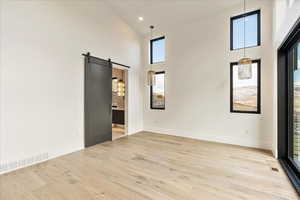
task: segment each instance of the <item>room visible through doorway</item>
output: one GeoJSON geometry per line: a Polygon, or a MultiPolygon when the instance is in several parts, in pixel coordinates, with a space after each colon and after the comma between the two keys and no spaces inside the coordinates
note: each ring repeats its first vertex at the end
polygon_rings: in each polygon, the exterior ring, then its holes
{"type": "Polygon", "coordinates": [[[127,95],[127,70],[126,70],[119,68],[115,65],[113,65],[112,74],[112,140],[115,140],[127,135],[126,132],[127,127],[126,125],[127,103],[126,99],[127,95]]]}

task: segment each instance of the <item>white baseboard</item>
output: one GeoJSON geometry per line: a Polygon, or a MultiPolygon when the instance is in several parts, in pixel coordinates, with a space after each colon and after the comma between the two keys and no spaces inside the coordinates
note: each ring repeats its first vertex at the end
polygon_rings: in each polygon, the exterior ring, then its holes
{"type": "Polygon", "coordinates": [[[266,150],[272,150],[271,144],[267,143],[268,142],[260,143],[253,142],[238,140],[237,138],[229,137],[228,136],[224,137],[212,133],[204,135],[194,133],[194,132],[179,130],[164,129],[153,127],[148,127],[143,131],[155,132],[153,133],[158,133],[175,136],[184,137],[188,138],[201,140],[213,142],[223,143],[227,144],[236,145],[261,149],[266,150]]]}
{"type": "Polygon", "coordinates": [[[45,153],[28,157],[20,160],[15,161],[5,162],[0,163],[0,175],[4,174],[20,169],[28,167],[54,159],[58,157],[59,157],[72,153],[82,150],[84,148],[78,148],[70,151],[53,154],[49,156],[50,153],[45,153]]]}
{"type": "MultiPolygon", "coordinates": [[[[66,155],[72,153],[82,150],[84,147],[80,145],[81,147],[74,148],[70,150],[64,151],[50,152],[44,153],[37,155],[32,155],[22,159],[14,161],[10,161],[8,162],[2,161],[0,164],[0,175],[3,174],[4,174],[20,169],[28,167],[41,163],[66,155]]],[[[133,135],[142,131],[143,130],[141,130],[129,133],[127,134],[129,135],[133,135]]]]}
{"type": "MultiPolygon", "coordinates": [[[[183,137],[207,141],[223,143],[243,146],[247,147],[251,147],[263,149],[271,150],[276,157],[276,152],[272,151],[271,145],[265,143],[261,144],[246,142],[236,141],[236,139],[228,137],[220,137],[213,134],[207,134],[210,136],[204,135],[195,135],[195,133],[190,133],[187,131],[182,131],[167,129],[156,128],[152,127],[151,128],[147,127],[144,131],[154,132],[157,133],[183,137]]],[[[0,174],[8,173],[16,170],[27,167],[50,160],[54,159],[58,157],[82,150],[84,147],[76,148],[69,151],[63,152],[56,152],[55,154],[47,153],[36,155],[20,160],[14,161],[12,162],[0,163],[0,174]]],[[[127,135],[133,135],[138,133],[143,130],[132,132],[127,135]]]]}
{"type": "Polygon", "coordinates": [[[136,129],[138,130],[135,130],[128,132],[127,136],[128,134],[128,136],[136,134],[143,131],[143,129],[136,129]]]}

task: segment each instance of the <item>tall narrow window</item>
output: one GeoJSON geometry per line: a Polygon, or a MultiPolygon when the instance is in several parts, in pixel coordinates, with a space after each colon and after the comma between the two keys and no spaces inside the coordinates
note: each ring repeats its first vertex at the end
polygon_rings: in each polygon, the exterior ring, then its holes
{"type": "Polygon", "coordinates": [[[164,36],[162,37],[150,40],[150,63],[153,64],[163,62],[165,61],[165,38],[164,36]]]}
{"type": "Polygon", "coordinates": [[[156,84],[155,85],[150,87],[150,99],[151,109],[160,109],[164,110],[165,108],[165,72],[163,71],[161,72],[156,72],[155,76],[156,82],[156,84]]]}
{"type": "Polygon", "coordinates": [[[261,37],[260,26],[261,22],[260,17],[260,10],[259,10],[247,13],[237,16],[231,18],[231,32],[230,37],[231,45],[230,43],[231,50],[233,50],[251,47],[259,46],[261,42],[261,37]],[[245,27],[244,25],[245,22],[245,27]]]}
{"type": "Polygon", "coordinates": [[[289,87],[292,89],[288,90],[293,92],[289,94],[290,98],[288,98],[288,105],[291,109],[288,110],[290,120],[293,124],[292,123],[290,131],[291,137],[289,138],[290,140],[290,156],[291,158],[294,162],[296,166],[300,169],[300,67],[300,50],[300,39],[299,42],[294,45],[293,46],[288,53],[288,67],[290,71],[290,76],[287,78],[291,81],[288,83],[290,83],[289,87]]]}
{"type": "Polygon", "coordinates": [[[231,63],[231,67],[230,72],[231,72],[230,81],[230,108],[231,112],[248,113],[252,113],[259,114],[260,112],[260,60],[254,60],[252,64],[252,74],[251,78],[247,79],[239,79],[238,72],[238,63],[231,63]]]}

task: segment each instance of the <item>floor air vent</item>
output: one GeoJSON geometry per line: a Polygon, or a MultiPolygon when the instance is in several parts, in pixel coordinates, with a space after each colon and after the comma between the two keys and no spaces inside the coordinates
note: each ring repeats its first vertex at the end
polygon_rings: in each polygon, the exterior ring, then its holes
{"type": "Polygon", "coordinates": [[[271,167],[272,171],[278,172],[280,171],[276,168],[272,168],[271,167]]]}
{"type": "Polygon", "coordinates": [[[1,174],[15,170],[21,168],[29,166],[34,164],[39,163],[43,161],[48,160],[49,156],[48,153],[43,153],[29,158],[17,161],[10,162],[6,163],[0,163],[0,174],[1,174]]]}

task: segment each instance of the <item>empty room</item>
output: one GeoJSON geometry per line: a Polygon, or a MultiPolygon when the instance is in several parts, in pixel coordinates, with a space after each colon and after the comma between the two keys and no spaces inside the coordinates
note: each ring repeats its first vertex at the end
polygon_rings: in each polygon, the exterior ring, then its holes
{"type": "Polygon", "coordinates": [[[300,192],[300,0],[68,0],[0,0],[0,200],[201,200],[298,200],[300,192]]]}

